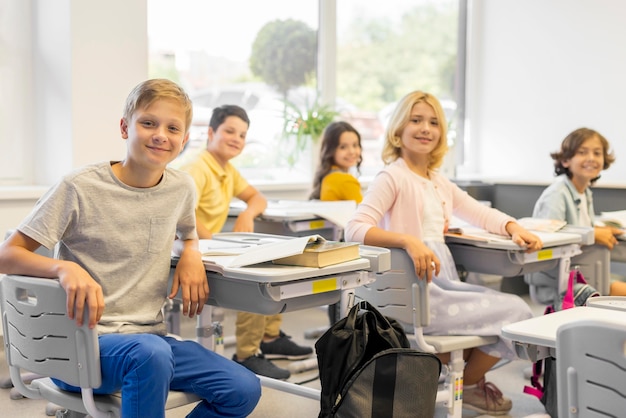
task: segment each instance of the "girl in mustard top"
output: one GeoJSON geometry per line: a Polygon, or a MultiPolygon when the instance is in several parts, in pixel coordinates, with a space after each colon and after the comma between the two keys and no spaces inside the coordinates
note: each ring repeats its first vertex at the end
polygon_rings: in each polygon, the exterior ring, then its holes
{"type": "Polygon", "coordinates": [[[326,127],[322,135],[322,139],[319,164],[314,179],[312,191],[309,198],[327,201],[344,200],[353,200],[360,204],[362,198],[361,186],[357,178],[349,172],[355,166],[358,174],[362,160],[361,153],[361,138],[356,129],[347,122],[337,121],[330,124],[326,127]]]}
{"type": "MultiPolygon", "coordinates": [[[[360,182],[349,172],[354,166],[359,174],[359,168],[362,161],[361,151],[362,151],[360,135],[354,127],[347,122],[337,121],[329,124],[322,134],[322,139],[319,164],[314,178],[313,187],[309,199],[316,199],[324,201],[352,200],[359,204],[363,199],[360,182]]],[[[328,305],[329,322],[331,326],[341,318],[340,309],[340,303],[328,305]]]]}

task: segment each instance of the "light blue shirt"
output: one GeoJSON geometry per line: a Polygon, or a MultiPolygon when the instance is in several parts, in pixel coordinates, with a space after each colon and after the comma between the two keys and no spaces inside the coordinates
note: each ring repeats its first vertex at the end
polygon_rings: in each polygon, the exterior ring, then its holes
{"type": "Polygon", "coordinates": [[[587,225],[581,222],[581,200],[580,195],[571,181],[565,173],[557,177],[553,184],[552,184],[544,190],[534,206],[533,217],[547,219],[565,220],[569,224],[577,226],[585,226],[592,227],[594,220],[594,211],[592,195],[590,188],[586,188],[584,192],[587,203],[587,211],[591,221],[591,225],[587,225]]]}

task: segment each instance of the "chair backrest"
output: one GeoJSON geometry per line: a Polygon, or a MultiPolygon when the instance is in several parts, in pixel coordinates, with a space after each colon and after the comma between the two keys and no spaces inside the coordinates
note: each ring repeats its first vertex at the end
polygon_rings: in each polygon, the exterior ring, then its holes
{"type": "Polygon", "coordinates": [[[403,249],[391,248],[391,270],[376,275],[376,279],[373,283],[355,288],[355,296],[359,299],[364,299],[376,307],[383,315],[394,318],[402,324],[408,331],[413,332],[413,326],[424,327],[430,324],[427,285],[426,281],[417,278],[412,260],[403,249]]]}
{"type": "MultiPolygon", "coordinates": [[[[87,319],[80,328],[66,315],[66,294],[57,280],[13,275],[5,275],[0,278],[1,307],[4,332],[5,353],[12,380],[17,387],[31,393],[33,389],[23,384],[19,377],[21,369],[41,375],[59,379],[69,384],[83,388],[99,387],[101,383],[100,364],[98,343],[97,330],[88,328],[87,319]]],[[[31,397],[41,397],[34,392],[31,397]]]]}
{"type": "Polygon", "coordinates": [[[557,332],[556,348],[558,417],[623,416],[626,405],[626,327],[623,323],[595,320],[583,320],[561,326],[557,332]]]}

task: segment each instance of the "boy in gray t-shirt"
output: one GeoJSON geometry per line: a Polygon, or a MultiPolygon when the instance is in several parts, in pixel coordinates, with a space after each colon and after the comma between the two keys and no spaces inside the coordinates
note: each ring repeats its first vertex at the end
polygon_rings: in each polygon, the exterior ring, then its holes
{"type": "MultiPolygon", "coordinates": [[[[122,391],[122,416],[127,417],[164,417],[164,407],[169,389],[194,393],[203,399],[188,417],[223,416],[247,416],[257,404],[261,391],[258,378],[245,368],[191,341],[181,341],[167,336],[161,308],[167,297],[174,297],[180,289],[183,300],[183,314],[192,317],[201,312],[209,294],[209,288],[201,258],[195,226],[195,187],[189,175],[167,167],[180,153],[188,139],[192,113],[191,103],[186,93],[175,83],[160,78],[141,82],[128,96],[120,125],[121,135],[128,145],[125,160],[97,163],[74,171],[49,190],[11,236],[0,245],[0,273],[57,278],[68,295],[68,315],[81,323],[85,307],[89,307],[89,326],[98,327],[103,379],[102,385],[95,393],[122,391]],[[175,272],[172,287],[168,289],[170,259],[173,247],[180,257],[175,272]],[[33,253],[42,245],[49,249],[59,243],[57,260],[33,253]]],[[[79,390],[59,381],[57,385],[69,390],[79,390]]]]}

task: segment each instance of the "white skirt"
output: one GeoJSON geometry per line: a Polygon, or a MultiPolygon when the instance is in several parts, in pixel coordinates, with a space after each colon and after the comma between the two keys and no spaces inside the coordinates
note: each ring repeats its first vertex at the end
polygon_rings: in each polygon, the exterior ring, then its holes
{"type": "Polygon", "coordinates": [[[499,292],[482,286],[461,282],[452,256],[447,246],[442,242],[426,242],[427,246],[432,249],[439,258],[441,263],[441,270],[439,275],[434,277],[430,287],[430,302],[431,322],[430,326],[424,329],[425,334],[436,335],[464,335],[497,336],[498,342],[479,348],[490,356],[512,360],[517,357],[511,340],[501,337],[501,328],[510,323],[521,321],[532,317],[533,313],[525,301],[516,295],[499,292]]]}

